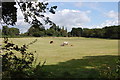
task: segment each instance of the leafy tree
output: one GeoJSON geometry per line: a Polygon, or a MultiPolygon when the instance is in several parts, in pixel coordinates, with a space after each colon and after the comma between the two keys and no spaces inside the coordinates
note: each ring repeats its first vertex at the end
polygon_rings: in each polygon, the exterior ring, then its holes
{"type": "Polygon", "coordinates": [[[42,27],[38,25],[32,25],[28,30],[28,32],[27,32],[29,36],[33,36],[37,37],[44,36],[45,32],[45,30],[43,26],[42,27]]]}
{"type": "Polygon", "coordinates": [[[60,29],[62,28],[58,28],[60,27],[55,25],[53,26],[52,26],[48,29],[46,31],[46,35],[49,36],[54,36],[61,37],[59,36],[64,37],[68,36],[66,29],[65,31],[64,28],[60,29]]]}
{"type": "Polygon", "coordinates": [[[83,28],[83,31],[82,36],[85,37],[90,37],[90,36],[92,32],[91,30],[87,28],[83,28]]]}
{"type": "Polygon", "coordinates": [[[9,35],[9,30],[8,26],[3,26],[2,33],[4,35],[9,35]]]}
{"type": "Polygon", "coordinates": [[[7,26],[3,26],[2,32],[3,36],[9,36],[14,37],[18,35],[19,35],[20,32],[18,28],[13,28],[15,27],[10,28],[7,26]]]}
{"type": "Polygon", "coordinates": [[[111,36],[110,37],[110,38],[119,39],[120,30],[119,32],[120,28],[120,26],[111,26],[112,32],[111,36]]]}
{"type": "Polygon", "coordinates": [[[94,28],[96,29],[91,29],[92,34],[91,32],[90,37],[94,37],[97,38],[101,36],[100,31],[103,31],[100,29],[94,28]]]}
{"type": "Polygon", "coordinates": [[[71,32],[68,32],[68,37],[72,37],[72,36],[71,32]]]}
{"type": "Polygon", "coordinates": [[[9,35],[14,36],[19,35],[20,32],[18,28],[9,28],[9,35]]]}
{"type": "Polygon", "coordinates": [[[72,28],[71,35],[74,37],[78,37],[82,36],[82,28],[72,28]]]}
{"type": "Polygon", "coordinates": [[[56,32],[54,29],[47,29],[46,31],[46,35],[51,36],[55,36],[56,35],[55,31],[56,32]]]}
{"type": "Polygon", "coordinates": [[[3,20],[5,24],[10,25],[15,25],[15,23],[17,20],[17,8],[13,5],[16,5],[16,2],[2,2],[2,17],[0,19],[2,19],[3,20]]]}
{"type": "Polygon", "coordinates": [[[45,33],[42,31],[37,31],[39,32],[34,32],[33,36],[36,37],[40,37],[45,36],[45,33]]]}
{"type": "Polygon", "coordinates": [[[64,30],[64,28],[60,30],[60,33],[62,37],[67,37],[68,35],[66,30],[64,30]]]}
{"type": "Polygon", "coordinates": [[[17,21],[17,7],[16,9],[15,5],[18,4],[24,16],[25,23],[26,22],[30,23],[28,24],[37,25],[43,25],[42,21],[44,21],[45,24],[48,24],[53,25],[53,22],[48,18],[50,17],[46,17],[44,14],[47,12],[49,12],[55,14],[55,8],[56,10],[57,6],[48,7],[48,3],[44,2],[39,2],[35,1],[35,2],[33,1],[29,2],[31,1],[26,2],[23,0],[13,0],[13,2],[2,2],[2,17],[0,19],[2,19],[5,24],[10,25],[15,25],[15,24],[17,21]],[[41,18],[41,22],[40,19],[37,18],[41,18]]]}
{"type": "Polygon", "coordinates": [[[84,28],[82,34],[83,37],[89,37],[102,38],[106,38],[119,39],[120,37],[119,38],[120,33],[119,28],[120,30],[120,26],[110,26],[108,27],[104,27],[101,29],[95,28],[97,29],[90,29],[84,28]]]}

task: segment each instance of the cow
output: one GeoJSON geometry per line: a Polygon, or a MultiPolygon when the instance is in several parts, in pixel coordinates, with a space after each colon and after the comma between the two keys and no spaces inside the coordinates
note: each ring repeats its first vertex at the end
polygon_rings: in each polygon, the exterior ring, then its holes
{"type": "Polygon", "coordinates": [[[51,44],[54,42],[51,40],[50,43],[51,44]]]}
{"type": "Polygon", "coordinates": [[[63,43],[64,45],[68,45],[68,42],[64,41],[63,43]]]}
{"type": "Polygon", "coordinates": [[[68,42],[64,41],[61,45],[62,46],[68,45],[68,42]]]}

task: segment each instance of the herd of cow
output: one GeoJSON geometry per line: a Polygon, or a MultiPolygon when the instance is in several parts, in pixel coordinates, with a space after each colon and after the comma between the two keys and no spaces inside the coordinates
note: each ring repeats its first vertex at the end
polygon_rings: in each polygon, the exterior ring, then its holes
{"type": "MultiPolygon", "coordinates": [[[[59,46],[65,46],[70,44],[66,41],[65,41],[59,46]]],[[[50,44],[53,44],[55,42],[52,40],[51,39],[50,44]]],[[[72,46],[74,45],[69,45],[72,46]]]]}

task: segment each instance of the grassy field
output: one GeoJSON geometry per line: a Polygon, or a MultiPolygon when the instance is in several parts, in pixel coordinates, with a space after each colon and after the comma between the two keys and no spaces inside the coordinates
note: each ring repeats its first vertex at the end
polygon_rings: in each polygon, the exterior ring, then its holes
{"type": "MultiPolygon", "coordinates": [[[[118,40],[104,39],[89,38],[75,37],[64,38],[62,37],[57,38],[55,37],[45,37],[41,38],[10,38],[11,41],[19,45],[26,44],[27,44],[36,39],[37,39],[37,42],[28,47],[30,52],[37,51],[35,54],[36,59],[37,57],[37,62],[38,62],[42,61],[43,63],[46,59],[46,63],[44,67],[43,66],[43,71],[45,72],[42,76],[46,78],[98,78],[100,74],[99,70],[100,71],[104,71],[104,68],[106,71],[106,67],[109,66],[112,71],[110,72],[115,73],[116,64],[117,58],[118,60],[117,54],[118,56],[118,40]],[[69,43],[69,45],[65,46],[60,46],[64,41],[68,41],[69,43]],[[52,39],[54,42],[53,44],[49,44],[49,43],[52,39]],[[74,46],[69,46],[72,45],[74,46]]],[[[38,79],[40,75],[41,77],[41,67],[36,74],[38,77],[38,79]]],[[[103,76],[104,78],[104,75],[103,76]]]]}
{"type": "Polygon", "coordinates": [[[92,56],[109,55],[118,55],[118,40],[101,39],[89,38],[77,38],[79,37],[71,38],[73,37],[69,38],[62,38],[58,37],[60,38],[46,37],[42,37],[44,38],[11,38],[10,40],[17,44],[21,45],[23,44],[27,44],[36,39],[37,39],[37,42],[30,46],[29,45],[29,50],[30,52],[35,51],[37,51],[36,55],[35,53],[37,59],[39,59],[36,61],[42,61],[47,60],[46,65],[56,64],[60,62],[64,62],[72,59],[81,59],[85,56],[92,56]],[[68,41],[70,45],[66,46],[60,46],[64,41],[68,41]],[[49,44],[49,43],[52,39],[54,42],[53,44],[49,44]],[[74,46],[69,46],[72,45],[74,46]]]}

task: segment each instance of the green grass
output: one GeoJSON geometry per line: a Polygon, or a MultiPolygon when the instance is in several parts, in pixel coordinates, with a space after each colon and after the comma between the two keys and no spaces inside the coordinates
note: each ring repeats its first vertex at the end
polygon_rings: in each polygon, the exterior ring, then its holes
{"type": "Polygon", "coordinates": [[[108,55],[118,55],[118,40],[101,39],[89,38],[77,38],[79,37],[71,38],[73,37],[69,38],[65,38],[61,37],[57,38],[48,37],[45,37],[41,38],[11,38],[10,40],[17,44],[21,45],[23,44],[27,44],[32,41],[36,39],[38,39],[38,41],[32,45],[30,46],[29,47],[29,51],[37,51],[37,53],[35,54],[38,60],[36,61],[42,61],[47,60],[46,65],[56,64],[60,62],[64,62],[72,59],[81,59],[85,56],[91,56],[108,55]],[[66,46],[60,46],[64,41],[68,41],[70,45],[66,46]],[[49,41],[52,40],[55,42],[53,44],[49,44],[49,41]],[[74,46],[69,46],[72,45],[74,46]]]}
{"type": "MultiPolygon", "coordinates": [[[[87,38],[77,37],[68,37],[70,38],[64,37],[58,37],[60,38],[54,37],[45,37],[41,38],[10,38],[10,40],[19,45],[26,44],[27,44],[36,39],[38,39],[38,41],[30,46],[29,45],[29,50],[30,52],[37,51],[35,54],[36,59],[37,57],[37,62],[44,62],[46,59],[46,63],[44,67],[43,66],[43,71],[47,72],[46,73],[42,75],[44,76],[45,74],[45,77],[50,78],[88,78],[98,78],[99,76],[99,70],[101,66],[106,66],[104,65],[110,66],[111,70],[115,73],[116,62],[118,58],[117,59],[118,51],[118,40],[106,39],[87,38]],[[70,45],[66,46],[60,46],[64,41],[68,41],[70,45]],[[52,39],[54,42],[53,44],[49,44],[49,43],[52,39]],[[69,46],[72,45],[74,46],[69,46]]],[[[39,73],[41,76],[38,70],[38,76],[39,78],[39,73]]]]}
{"type": "Polygon", "coordinates": [[[103,73],[105,69],[107,73],[108,72],[109,72],[108,68],[107,70],[108,65],[110,67],[110,72],[113,72],[111,73],[113,74],[108,76],[111,76],[111,78],[115,78],[112,75],[117,75],[115,71],[116,69],[116,61],[118,60],[118,56],[111,56],[105,55],[107,56],[89,56],[85,57],[82,59],[72,59],[68,61],[64,62],[60,62],[59,64],[55,65],[46,65],[43,69],[46,73],[47,71],[48,77],[47,75],[48,79],[50,77],[55,78],[53,77],[57,78],[55,77],[60,78],[105,78],[109,75],[107,75],[107,76],[103,73]],[[102,75],[100,77],[100,73],[101,71],[102,75]]]}

